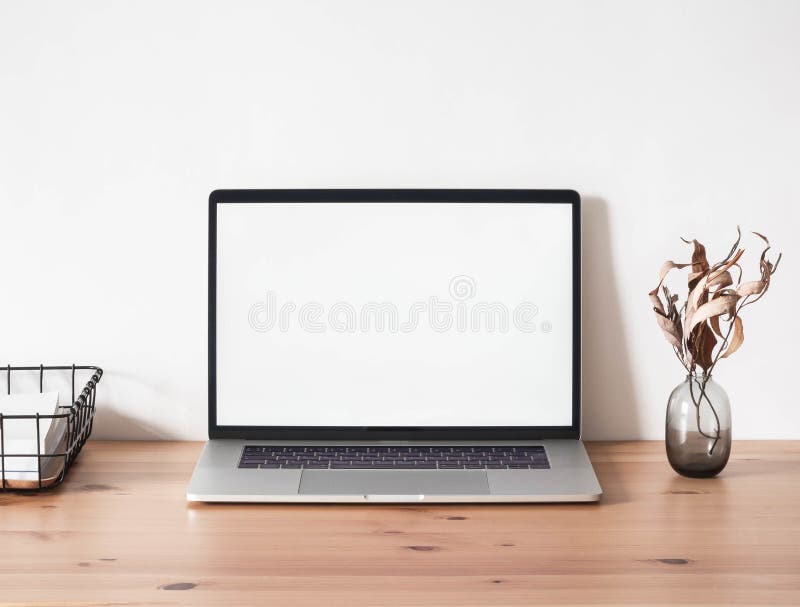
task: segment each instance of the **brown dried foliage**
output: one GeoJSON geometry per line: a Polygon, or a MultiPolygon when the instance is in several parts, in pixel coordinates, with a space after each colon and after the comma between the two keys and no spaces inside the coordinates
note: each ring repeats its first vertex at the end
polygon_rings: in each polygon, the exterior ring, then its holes
{"type": "Polygon", "coordinates": [[[766,244],[759,259],[760,279],[742,282],[742,270],[739,262],[744,252],[740,247],[742,231],[737,227],[738,236],[726,257],[713,265],[708,262],[705,247],[696,240],[682,240],[693,247],[691,263],[665,262],[660,269],[658,284],[648,295],[659,326],[681,362],[688,372],[694,374],[701,369],[704,376],[708,376],[720,358],[727,358],[739,349],[744,339],[743,323],[740,315],[743,308],[761,299],[766,293],[781,259],[780,253],[773,264],[766,256],[771,244],[763,234],[752,232],[766,244]],[[679,297],[669,291],[663,281],[672,270],[687,268],[691,269],[688,275],[688,293],[684,304],[678,305],[679,297]]]}

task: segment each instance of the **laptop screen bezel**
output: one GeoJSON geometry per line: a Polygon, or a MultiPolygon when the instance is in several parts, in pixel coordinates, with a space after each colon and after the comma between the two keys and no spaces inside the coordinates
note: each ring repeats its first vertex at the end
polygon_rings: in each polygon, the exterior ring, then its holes
{"type": "Polygon", "coordinates": [[[214,190],[209,197],[208,333],[208,422],[210,439],[227,439],[313,441],[513,441],[565,438],[580,439],[580,398],[581,328],[580,267],[580,195],[572,190],[491,189],[473,190],[443,189],[309,189],[299,190],[274,189],[270,190],[214,190]],[[217,423],[216,367],[217,363],[216,291],[217,275],[217,211],[220,205],[244,203],[344,203],[365,202],[450,203],[489,202],[519,204],[566,204],[572,207],[572,290],[573,296],[572,317],[572,422],[570,426],[435,426],[416,427],[300,426],[222,426],[217,423]]]}

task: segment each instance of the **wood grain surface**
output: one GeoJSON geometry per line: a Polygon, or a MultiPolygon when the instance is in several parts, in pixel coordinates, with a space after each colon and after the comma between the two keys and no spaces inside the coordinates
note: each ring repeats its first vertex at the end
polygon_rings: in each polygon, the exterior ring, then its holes
{"type": "Polygon", "coordinates": [[[350,606],[373,605],[800,605],[800,442],[736,442],[730,464],[719,478],[707,480],[682,479],[668,467],[661,442],[597,443],[587,445],[605,494],[600,504],[550,505],[255,505],[187,504],[183,494],[202,444],[197,443],[115,442],[90,441],[62,487],[51,493],[24,495],[0,493],[0,605],[94,606],[99,605],[350,606]]]}

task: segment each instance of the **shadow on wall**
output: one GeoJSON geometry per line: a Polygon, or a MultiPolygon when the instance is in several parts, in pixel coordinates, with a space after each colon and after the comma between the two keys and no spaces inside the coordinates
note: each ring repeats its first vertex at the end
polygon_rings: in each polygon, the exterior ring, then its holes
{"type": "Polygon", "coordinates": [[[582,398],[583,405],[582,434],[585,440],[611,440],[634,439],[639,435],[639,420],[629,355],[625,339],[626,329],[620,306],[618,277],[614,273],[607,202],[599,197],[588,196],[582,198],[582,398]]]}
{"type": "Polygon", "coordinates": [[[115,409],[99,406],[96,412],[92,433],[92,438],[99,440],[166,440],[175,439],[172,434],[160,430],[144,422],[140,419],[129,416],[115,409]]]}
{"type": "Polygon", "coordinates": [[[106,369],[105,383],[98,386],[98,403],[91,438],[103,440],[170,440],[175,434],[144,421],[147,414],[146,408],[135,417],[118,408],[111,407],[111,403],[128,401],[133,399],[115,399],[116,394],[136,395],[135,401],[147,402],[153,398],[159,390],[156,386],[143,382],[138,376],[115,369],[106,369]]]}

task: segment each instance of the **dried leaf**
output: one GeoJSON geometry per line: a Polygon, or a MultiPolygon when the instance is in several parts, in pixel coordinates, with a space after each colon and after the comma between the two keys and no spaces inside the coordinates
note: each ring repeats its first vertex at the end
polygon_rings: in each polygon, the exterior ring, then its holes
{"type": "Polygon", "coordinates": [[[713,353],[717,340],[712,331],[706,324],[699,324],[693,338],[693,342],[695,353],[694,359],[697,365],[704,369],[708,369],[713,363],[714,358],[713,353]]]}
{"type": "Polygon", "coordinates": [[[659,278],[658,285],[653,290],[647,293],[653,307],[663,314],[667,313],[658,295],[658,292],[667,274],[673,269],[682,269],[692,264],[679,264],[669,260],[663,263],[659,271],[659,278]]]}
{"type": "Polygon", "coordinates": [[[662,330],[668,342],[676,348],[681,349],[682,345],[681,332],[680,325],[666,316],[656,308],[654,308],[658,324],[662,330]]]}
{"type": "Polygon", "coordinates": [[[743,327],[741,317],[737,315],[734,319],[734,332],[729,345],[721,357],[726,358],[736,352],[742,344],[744,339],[743,327]]]}
{"type": "Polygon", "coordinates": [[[716,298],[729,295],[737,295],[736,290],[731,288],[724,288],[718,290],[714,292],[712,298],[716,298]]]}
{"type": "Polygon", "coordinates": [[[671,321],[674,333],[677,338],[678,343],[677,345],[673,344],[678,349],[678,353],[681,357],[683,350],[682,343],[682,326],[680,313],[675,304],[676,304],[679,296],[671,294],[667,286],[663,284],[662,289],[667,304],[666,309],[666,317],[671,321]]]}
{"type": "Polygon", "coordinates": [[[691,318],[687,320],[689,323],[685,329],[686,334],[691,333],[695,327],[714,316],[719,316],[725,314],[734,315],[736,303],[739,299],[738,295],[723,295],[699,306],[691,318]]]}
{"type": "Polygon", "coordinates": [[[685,310],[685,330],[684,332],[687,337],[691,331],[689,325],[697,309],[703,304],[708,301],[708,294],[706,288],[707,276],[703,276],[690,291],[688,295],[685,310]]]}
{"type": "Polygon", "coordinates": [[[746,297],[752,295],[756,295],[762,293],[766,285],[765,281],[760,280],[758,281],[752,281],[746,282],[742,284],[736,289],[736,293],[741,297],[746,297]]]}
{"type": "Polygon", "coordinates": [[[719,320],[719,316],[713,316],[709,319],[709,323],[715,333],[720,337],[724,337],[721,332],[719,320]]]}
{"type": "Polygon", "coordinates": [[[763,235],[756,232],[752,232],[767,243],[760,256],[759,263],[761,274],[761,280],[757,282],[763,282],[763,287],[756,295],[754,299],[748,299],[741,307],[752,304],[762,298],[766,293],[770,285],[772,275],[775,271],[782,257],[780,253],[774,266],[770,261],[766,259],[766,253],[771,249],[768,239],[763,235]]]}
{"type": "Polygon", "coordinates": [[[707,259],[705,247],[695,239],[691,241],[694,246],[692,257],[692,272],[703,272],[709,269],[709,265],[707,259]]]}
{"type": "Polygon", "coordinates": [[[654,290],[648,293],[648,295],[655,311],[663,315],[667,315],[665,309],[658,294],[658,289],[654,289],[654,290]]]}
{"type": "Polygon", "coordinates": [[[688,263],[680,264],[670,260],[666,260],[662,265],[659,271],[659,279],[657,289],[661,286],[667,274],[673,269],[682,269],[691,265],[693,265],[688,263]]]}
{"type": "Polygon", "coordinates": [[[694,245],[692,256],[692,261],[691,265],[692,269],[688,277],[688,283],[689,289],[694,288],[699,280],[706,274],[709,269],[709,265],[707,260],[705,247],[695,239],[691,241],[685,240],[683,241],[694,245]]]}
{"type": "Polygon", "coordinates": [[[671,294],[667,286],[662,284],[662,289],[667,305],[666,311],[668,316],[678,316],[679,314],[677,309],[675,305],[678,299],[678,294],[671,294]]]}
{"type": "Polygon", "coordinates": [[[722,288],[729,286],[733,284],[733,280],[731,274],[727,271],[723,272],[714,276],[714,277],[709,279],[706,284],[709,288],[713,287],[722,288]]]}

